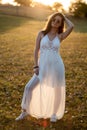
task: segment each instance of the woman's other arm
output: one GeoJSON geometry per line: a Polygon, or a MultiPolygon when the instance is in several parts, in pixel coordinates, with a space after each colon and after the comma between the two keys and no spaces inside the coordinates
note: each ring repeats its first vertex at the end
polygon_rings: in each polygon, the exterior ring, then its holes
{"type": "Polygon", "coordinates": [[[60,39],[63,40],[71,33],[74,27],[74,25],[69,19],[64,16],[65,22],[67,26],[67,27],[66,31],[60,34],[60,39]]]}
{"type": "Polygon", "coordinates": [[[35,45],[34,54],[34,65],[37,66],[38,66],[38,54],[40,47],[40,31],[37,36],[35,45]]]}

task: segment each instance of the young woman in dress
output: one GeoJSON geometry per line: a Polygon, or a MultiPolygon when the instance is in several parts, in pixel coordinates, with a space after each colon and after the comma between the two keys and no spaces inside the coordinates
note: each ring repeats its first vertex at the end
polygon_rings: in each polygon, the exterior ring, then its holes
{"type": "Polygon", "coordinates": [[[34,53],[34,59],[35,63],[34,68],[34,74],[27,84],[26,84],[25,88],[21,105],[22,111],[22,112],[16,119],[17,121],[20,120],[24,119],[26,116],[30,115],[38,119],[41,118],[45,119],[50,118],[51,123],[52,122],[55,122],[63,117],[65,108],[66,89],[65,76],[65,69],[63,61],[59,52],[59,50],[61,43],[72,31],[74,26],[72,22],[62,14],[57,12],[57,13],[52,14],[49,19],[44,30],[41,30],[38,34],[36,41],[34,53]],[[64,27],[64,23],[66,23],[67,27],[65,31],[63,31],[64,27]],[[39,55],[39,50],[40,52],[40,58],[39,55]]]}

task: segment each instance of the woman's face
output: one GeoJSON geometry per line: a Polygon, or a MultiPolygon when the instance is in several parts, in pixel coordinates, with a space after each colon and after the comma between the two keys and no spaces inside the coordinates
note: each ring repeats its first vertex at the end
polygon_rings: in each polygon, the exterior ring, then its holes
{"type": "Polygon", "coordinates": [[[52,19],[51,25],[53,28],[57,28],[57,29],[61,26],[62,18],[62,17],[58,15],[56,16],[52,19]]]}

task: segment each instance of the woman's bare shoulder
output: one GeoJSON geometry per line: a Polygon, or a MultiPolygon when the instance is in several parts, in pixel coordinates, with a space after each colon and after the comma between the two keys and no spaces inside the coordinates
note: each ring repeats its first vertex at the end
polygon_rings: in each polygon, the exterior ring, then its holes
{"type": "Polygon", "coordinates": [[[38,36],[42,39],[44,36],[44,34],[42,30],[41,29],[38,33],[38,36]]]}

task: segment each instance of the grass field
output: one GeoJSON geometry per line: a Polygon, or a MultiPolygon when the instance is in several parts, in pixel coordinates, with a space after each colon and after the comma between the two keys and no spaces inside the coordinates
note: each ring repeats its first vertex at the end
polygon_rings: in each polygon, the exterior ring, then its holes
{"type": "Polygon", "coordinates": [[[43,129],[50,130],[87,130],[87,76],[87,24],[87,20],[79,19],[73,19],[74,25],[75,23],[75,28],[71,35],[64,41],[61,43],[60,52],[65,65],[66,73],[66,108],[64,117],[60,120],[46,128],[40,127],[34,125],[33,122],[35,119],[31,118],[31,120],[27,120],[18,122],[19,123],[15,122],[15,118],[20,114],[21,107],[20,109],[21,100],[25,84],[29,81],[33,74],[33,67],[34,63],[33,54],[35,42],[35,39],[38,32],[40,30],[44,27],[45,23],[45,21],[40,21],[28,18],[19,17],[13,16],[0,15],[0,124],[0,130],[45,130],[43,129]]]}

